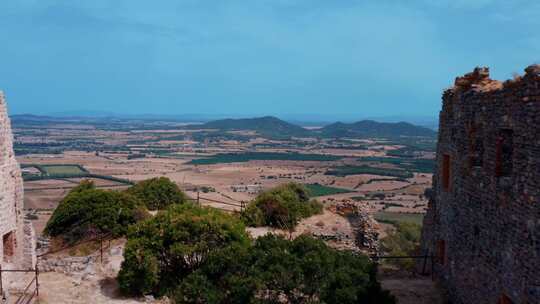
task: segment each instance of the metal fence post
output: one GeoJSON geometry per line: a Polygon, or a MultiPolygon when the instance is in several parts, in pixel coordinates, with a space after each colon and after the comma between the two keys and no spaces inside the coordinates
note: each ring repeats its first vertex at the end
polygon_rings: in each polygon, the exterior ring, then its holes
{"type": "Polygon", "coordinates": [[[2,268],[0,264],[0,296],[2,297],[2,301],[5,302],[4,300],[8,301],[4,297],[3,286],[2,282],[3,284],[2,273],[2,268]]]}
{"type": "Polygon", "coordinates": [[[36,284],[36,300],[38,304],[40,302],[39,297],[39,270],[37,262],[36,261],[35,270],[35,276],[36,276],[35,280],[36,284]]]}
{"type": "Polygon", "coordinates": [[[427,256],[427,251],[424,256],[424,261],[422,271],[422,273],[420,274],[425,275],[426,268],[428,255],[427,256]]]}
{"type": "Polygon", "coordinates": [[[104,236],[100,235],[100,258],[102,264],[103,262],[103,237],[104,236]]]}
{"type": "Polygon", "coordinates": [[[432,281],[434,281],[434,257],[433,253],[430,255],[431,259],[431,273],[432,281]]]}

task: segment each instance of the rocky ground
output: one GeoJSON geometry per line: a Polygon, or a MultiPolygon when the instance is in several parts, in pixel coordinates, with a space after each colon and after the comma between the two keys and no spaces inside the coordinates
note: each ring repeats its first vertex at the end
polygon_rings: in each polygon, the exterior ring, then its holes
{"type": "MultiPolygon", "coordinates": [[[[111,304],[128,304],[143,303],[164,304],[168,303],[167,299],[156,300],[150,297],[136,299],[121,297],[115,278],[122,263],[123,243],[112,245],[105,253],[103,264],[96,254],[89,257],[81,258],[74,257],[68,258],[62,255],[51,256],[40,261],[42,270],[55,270],[39,273],[39,296],[40,304],[111,304]]],[[[16,289],[21,290],[35,277],[31,274],[26,274],[18,276],[16,284],[12,284],[16,289]]],[[[20,294],[12,289],[10,303],[14,303],[20,294]]],[[[31,292],[35,288],[30,288],[31,292]]]]}

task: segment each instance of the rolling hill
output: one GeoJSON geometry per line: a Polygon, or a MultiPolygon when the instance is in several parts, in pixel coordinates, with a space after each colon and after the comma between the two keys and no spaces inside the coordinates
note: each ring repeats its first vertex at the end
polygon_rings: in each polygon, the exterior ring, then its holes
{"type": "Polygon", "coordinates": [[[284,137],[296,137],[309,136],[311,135],[310,131],[299,126],[287,122],[271,116],[265,116],[265,117],[238,119],[227,119],[217,120],[194,126],[192,128],[203,129],[215,129],[223,131],[254,131],[263,136],[275,138],[284,137]]]}
{"type": "Polygon", "coordinates": [[[404,136],[412,136],[433,137],[438,133],[430,129],[414,125],[406,122],[390,123],[386,123],[369,120],[364,120],[352,123],[345,123],[339,122],[328,125],[314,132],[323,137],[331,137],[336,138],[340,137],[357,138],[374,138],[378,137],[389,138],[394,138],[404,136]]]}
{"type": "MultiPolygon", "coordinates": [[[[182,127],[189,129],[205,129],[218,130],[223,132],[232,131],[254,131],[264,137],[277,139],[295,137],[345,138],[386,138],[413,137],[435,137],[437,132],[425,127],[418,126],[405,122],[392,123],[369,120],[364,120],[352,123],[346,123],[338,122],[327,125],[319,129],[309,130],[300,126],[272,116],[263,116],[265,117],[214,120],[201,124],[194,124],[182,127]]],[[[175,126],[166,126],[162,123],[167,120],[146,121],[139,119],[134,119],[111,117],[60,117],[23,114],[23,115],[12,115],[12,121],[15,125],[64,124],[70,124],[79,123],[104,126],[115,129],[125,129],[127,124],[131,128],[157,129],[170,128],[179,128],[175,126]]]]}
{"type": "Polygon", "coordinates": [[[278,138],[291,137],[308,137],[339,138],[343,137],[352,138],[397,138],[405,136],[408,137],[433,137],[438,133],[428,128],[419,126],[404,122],[393,123],[379,122],[371,120],[364,120],[352,123],[347,123],[337,122],[315,130],[309,130],[296,125],[271,116],[242,119],[225,119],[212,121],[199,125],[193,126],[190,128],[203,129],[214,129],[222,131],[254,131],[264,137],[278,138]]]}

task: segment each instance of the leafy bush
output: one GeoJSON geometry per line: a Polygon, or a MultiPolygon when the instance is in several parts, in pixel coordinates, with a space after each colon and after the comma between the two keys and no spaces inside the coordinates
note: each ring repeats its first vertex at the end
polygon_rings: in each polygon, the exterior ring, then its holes
{"type": "MultiPolygon", "coordinates": [[[[396,230],[389,233],[386,237],[382,239],[382,249],[391,256],[408,256],[415,255],[417,252],[420,244],[421,232],[421,226],[415,223],[407,222],[403,222],[399,223],[395,223],[396,230]]],[[[388,262],[405,269],[412,269],[416,262],[412,259],[397,259],[395,260],[388,260],[388,262]]]]}
{"type": "Polygon", "coordinates": [[[166,209],[169,205],[179,203],[184,203],[187,197],[179,188],[176,184],[166,177],[162,177],[158,178],[154,178],[142,181],[133,186],[127,190],[128,193],[133,195],[142,200],[149,210],[157,210],[166,209]]]}
{"type": "Polygon", "coordinates": [[[71,190],[65,198],[61,201],[48,222],[44,232],[52,237],[61,236],[65,241],[72,242],[89,237],[107,233],[111,233],[115,236],[125,235],[128,226],[148,216],[146,210],[140,201],[134,197],[122,192],[110,191],[96,189],[94,185],[91,181],[83,181],[76,187],[71,190]]]}
{"type": "Polygon", "coordinates": [[[118,278],[120,289],[127,294],[148,294],[163,295],[175,288],[181,280],[205,263],[211,251],[230,245],[246,246],[250,243],[243,223],[236,218],[214,209],[197,207],[191,204],[173,205],[166,211],[162,211],[156,216],[131,227],[124,253],[124,258],[118,278]]]}
{"type": "Polygon", "coordinates": [[[175,303],[353,303],[395,303],[395,299],[382,289],[376,279],[376,269],[367,257],[355,255],[351,252],[334,250],[321,241],[308,236],[302,236],[292,241],[277,236],[267,235],[256,240],[250,248],[233,246],[214,251],[200,268],[189,275],[179,284],[171,297],[175,303]]]}
{"type": "Polygon", "coordinates": [[[294,183],[288,183],[262,193],[257,196],[247,207],[241,216],[245,223],[250,226],[269,226],[281,228],[285,227],[291,229],[295,227],[302,218],[306,218],[322,212],[324,206],[315,200],[310,200],[310,196],[308,190],[302,185],[294,183]]]}

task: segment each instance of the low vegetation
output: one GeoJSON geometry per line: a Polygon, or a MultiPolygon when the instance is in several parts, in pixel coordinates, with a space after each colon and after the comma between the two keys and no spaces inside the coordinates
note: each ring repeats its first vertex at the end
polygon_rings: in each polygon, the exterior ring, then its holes
{"type": "Polygon", "coordinates": [[[376,269],[366,256],[359,256],[347,251],[338,251],[330,248],[323,242],[308,236],[302,236],[292,241],[277,236],[267,235],[256,240],[253,245],[246,248],[230,247],[215,251],[204,265],[187,277],[175,290],[172,297],[175,303],[333,303],[338,304],[357,303],[376,304],[395,303],[394,299],[389,293],[382,290],[376,279],[376,269]]]}
{"type": "Polygon", "coordinates": [[[218,154],[205,158],[192,160],[189,164],[198,165],[206,165],[241,162],[246,162],[255,160],[265,161],[263,160],[283,161],[335,161],[343,158],[339,156],[316,154],[288,153],[260,152],[246,152],[244,153],[226,153],[218,154]]]}
{"type": "Polygon", "coordinates": [[[276,236],[268,235],[253,242],[249,240],[241,220],[213,209],[196,207],[190,204],[173,206],[152,218],[133,226],[130,230],[122,264],[118,279],[121,290],[127,295],[141,295],[168,296],[173,303],[342,303],[395,303],[395,299],[380,287],[376,279],[376,269],[367,257],[348,252],[331,249],[321,241],[307,236],[300,237],[292,241],[276,236]]]}
{"type": "Polygon", "coordinates": [[[309,190],[302,185],[295,183],[287,183],[259,194],[252,202],[251,201],[241,215],[241,217],[248,226],[269,226],[284,229],[293,229],[302,218],[306,218],[316,214],[322,213],[323,209],[322,204],[310,198],[309,190]]]}
{"type": "MultiPolygon", "coordinates": [[[[412,256],[417,254],[419,249],[421,234],[421,226],[415,223],[407,222],[403,222],[395,224],[395,230],[389,232],[387,236],[381,241],[382,249],[390,256],[412,256]]],[[[414,268],[415,264],[415,259],[396,259],[394,260],[390,259],[386,261],[401,268],[410,270],[414,268]]]]}
{"type": "Polygon", "coordinates": [[[166,177],[159,177],[146,180],[140,182],[128,189],[127,192],[141,200],[149,210],[153,210],[166,209],[170,204],[184,203],[187,199],[186,195],[182,192],[176,184],[166,177]]]}
{"type": "Polygon", "coordinates": [[[212,208],[200,208],[190,204],[171,206],[167,211],[161,212],[156,216],[132,227],[128,235],[128,241],[125,248],[124,259],[118,278],[120,288],[124,293],[137,295],[144,294],[164,295],[173,291],[182,280],[206,262],[210,254],[214,250],[235,244],[241,247],[247,246],[249,242],[243,223],[237,219],[212,208]]]}
{"type": "Polygon", "coordinates": [[[147,215],[146,209],[141,201],[134,197],[126,193],[96,189],[94,184],[89,181],[83,181],[77,187],[73,188],[63,200],[59,204],[46,226],[44,233],[52,237],[60,237],[67,242],[75,242],[81,239],[104,234],[111,234],[114,236],[121,236],[126,234],[128,226],[146,217],[147,215]]]}
{"type": "Polygon", "coordinates": [[[59,204],[46,226],[44,233],[52,237],[59,237],[64,241],[70,243],[100,235],[110,234],[114,237],[124,236],[127,232],[129,226],[149,216],[148,210],[164,209],[173,204],[181,204],[186,202],[186,195],[171,181],[167,178],[155,178],[142,181],[123,192],[97,189],[93,182],[86,180],[82,181],[77,187],[73,188],[59,204]]]}

